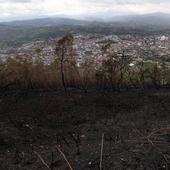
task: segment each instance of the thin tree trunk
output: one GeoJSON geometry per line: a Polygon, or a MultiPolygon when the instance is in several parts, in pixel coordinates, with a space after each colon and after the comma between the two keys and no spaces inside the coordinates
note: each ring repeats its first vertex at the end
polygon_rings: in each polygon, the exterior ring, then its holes
{"type": "Polygon", "coordinates": [[[62,57],[60,65],[61,65],[61,77],[64,90],[67,95],[67,90],[65,81],[64,68],[64,52],[62,49],[62,57]]]}

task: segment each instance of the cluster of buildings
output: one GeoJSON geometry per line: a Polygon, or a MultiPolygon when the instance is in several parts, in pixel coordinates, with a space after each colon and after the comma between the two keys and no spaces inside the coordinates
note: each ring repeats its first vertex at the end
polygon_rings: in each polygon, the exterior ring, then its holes
{"type": "MultiPolygon", "coordinates": [[[[78,62],[82,62],[86,58],[99,60],[103,59],[105,55],[103,53],[103,47],[109,45],[109,49],[114,53],[124,53],[128,56],[132,56],[136,60],[144,60],[151,57],[154,61],[154,57],[160,58],[166,57],[170,57],[170,36],[161,35],[153,36],[144,36],[122,35],[113,35],[91,34],[74,34],[74,43],[73,47],[75,50],[75,56],[78,62]]],[[[17,56],[24,56],[29,57],[35,62],[38,60],[40,60],[47,64],[49,64],[55,60],[56,56],[55,57],[56,40],[51,40],[47,41],[40,41],[32,42],[25,44],[18,48],[13,48],[11,47],[6,49],[0,50],[0,57],[1,61],[5,61],[9,58],[14,58],[17,56]]]]}

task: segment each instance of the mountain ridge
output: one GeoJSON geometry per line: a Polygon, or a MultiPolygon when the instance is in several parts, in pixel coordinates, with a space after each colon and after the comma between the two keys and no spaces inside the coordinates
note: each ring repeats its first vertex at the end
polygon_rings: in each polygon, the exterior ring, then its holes
{"type": "Polygon", "coordinates": [[[170,14],[160,13],[151,13],[153,14],[141,15],[134,15],[118,16],[113,19],[109,18],[108,20],[91,20],[92,18],[88,20],[81,20],[70,18],[54,17],[20,21],[4,22],[0,23],[0,48],[13,45],[16,46],[32,41],[41,40],[48,40],[49,37],[55,38],[64,34],[68,32],[79,33],[84,33],[119,34],[129,34],[144,35],[162,34],[162,33],[166,34],[170,34],[170,14]]]}
{"type": "Polygon", "coordinates": [[[154,25],[159,26],[163,25],[167,26],[166,25],[170,26],[170,14],[168,13],[163,13],[157,12],[155,13],[146,14],[140,15],[124,15],[112,16],[106,17],[106,16],[102,18],[98,17],[93,16],[90,15],[89,14],[87,18],[81,18],[83,19],[77,18],[72,18],[74,17],[69,18],[69,16],[58,16],[52,17],[38,18],[26,20],[18,20],[7,22],[0,22],[0,25],[13,26],[23,26],[28,27],[26,26],[37,27],[55,26],[62,25],[78,25],[91,24],[94,22],[99,23],[97,22],[111,23],[115,22],[122,23],[131,23],[154,25]]]}

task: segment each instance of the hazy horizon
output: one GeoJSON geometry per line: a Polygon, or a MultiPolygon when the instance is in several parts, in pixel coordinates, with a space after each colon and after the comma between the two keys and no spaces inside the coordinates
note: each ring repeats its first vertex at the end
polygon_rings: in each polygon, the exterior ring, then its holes
{"type": "Polygon", "coordinates": [[[0,22],[18,20],[23,20],[40,18],[49,17],[59,16],[63,16],[76,19],[83,19],[89,16],[95,17],[99,18],[112,17],[119,15],[133,15],[153,13],[159,12],[162,13],[170,13],[170,3],[166,0],[89,0],[85,1],[81,0],[72,0],[71,2],[67,0],[62,0],[58,1],[52,0],[0,0],[0,22]]]}

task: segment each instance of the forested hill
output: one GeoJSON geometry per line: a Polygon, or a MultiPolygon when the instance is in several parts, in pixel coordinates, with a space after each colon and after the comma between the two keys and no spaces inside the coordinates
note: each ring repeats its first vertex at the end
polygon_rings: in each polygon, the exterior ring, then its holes
{"type": "Polygon", "coordinates": [[[148,34],[170,34],[170,14],[155,13],[155,14],[123,16],[105,19],[100,20],[94,17],[93,20],[80,20],[65,18],[58,17],[52,18],[47,18],[30,20],[20,21],[16,21],[0,23],[0,48],[11,46],[18,46],[25,43],[32,41],[42,40],[46,40],[50,38],[54,38],[62,35],[68,32],[79,33],[91,33],[114,34],[137,34],[141,35],[148,34]]]}

